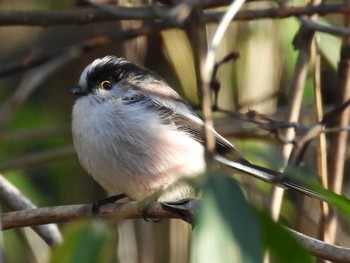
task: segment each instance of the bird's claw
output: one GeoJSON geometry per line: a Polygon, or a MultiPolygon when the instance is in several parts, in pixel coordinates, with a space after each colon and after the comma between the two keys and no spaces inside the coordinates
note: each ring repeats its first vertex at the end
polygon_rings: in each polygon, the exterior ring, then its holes
{"type": "Polygon", "coordinates": [[[109,203],[113,203],[117,201],[126,197],[128,197],[124,194],[118,194],[120,195],[115,195],[104,198],[99,200],[94,203],[93,202],[92,209],[92,213],[93,215],[97,215],[99,213],[100,207],[104,205],[109,203]]]}

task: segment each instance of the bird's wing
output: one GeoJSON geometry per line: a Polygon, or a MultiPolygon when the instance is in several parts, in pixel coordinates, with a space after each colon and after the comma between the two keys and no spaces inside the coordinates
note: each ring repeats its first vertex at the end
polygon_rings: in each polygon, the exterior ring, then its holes
{"type": "MultiPolygon", "coordinates": [[[[136,103],[140,103],[144,105],[148,110],[152,110],[158,115],[160,120],[165,124],[173,125],[180,131],[188,133],[192,138],[203,144],[204,144],[205,140],[204,132],[203,127],[203,122],[198,116],[190,107],[185,101],[176,101],[177,106],[171,105],[171,106],[162,100],[158,100],[153,98],[153,97],[141,94],[134,94],[131,96],[126,96],[122,99],[124,103],[129,104],[136,103]]],[[[221,136],[214,130],[212,130],[215,139],[216,149],[215,149],[218,154],[226,154],[232,152],[238,153],[235,148],[231,143],[221,136]]]]}
{"type": "MultiPolygon", "coordinates": [[[[239,171],[253,176],[268,183],[282,187],[292,189],[306,195],[323,201],[327,201],[327,198],[321,194],[304,186],[295,179],[276,171],[260,166],[251,163],[240,154],[232,144],[212,129],[213,134],[215,139],[216,151],[215,159],[220,163],[239,171]]],[[[203,144],[204,144],[205,138],[203,126],[204,124],[202,120],[197,116],[186,102],[177,101],[178,107],[170,106],[162,100],[158,100],[146,95],[140,95],[128,99],[126,103],[143,103],[145,107],[157,113],[159,117],[164,124],[173,125],[180,131],[186,132],[194,139],[203,144]]]]}

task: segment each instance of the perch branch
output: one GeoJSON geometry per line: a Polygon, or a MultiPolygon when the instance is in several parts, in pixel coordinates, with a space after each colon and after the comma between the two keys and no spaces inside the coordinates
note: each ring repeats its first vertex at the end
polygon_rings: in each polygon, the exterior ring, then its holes
{"type": "MultiPolygon", "coordinates": [[[[124,203],[120,202],[121,203],[109,203],[100,207],[97,215],[94,215],[92,211],[92,205],[90,204],[68,205],[64,206],[48,207],[4,213],[0,216],[3,230],[5,230],[22,227],[46,224],[55,222],[56,223],[68,222],[83,218],[92,218],[96,217],[99,218],[119,220],[126,219],[132,219],[143,218],[142,212],[140,211],[138,202],[128,202],[124,203]]],[[[186,217],[169,209],[164,205],[158,202],[154,202],[147,206],[147,217],[161,219],[170,218],[178,218],[190,222],[193,218],[186,217]]],[[[198,209],[199,203],[199,199],[191,199],[193,200],[188,210],[198,209]]]]}
{"type": "MultiPolygon", "coordinates": [[[[3,230],[7,230],[20,227],[31,226],[42,224],[57,223],[67,222],[84,218],[101,218],[113,220],[134,219],[138,219],[143,217],[137,202],[127,202],[125,203],[112,203],[101,206],[98,214],[93,216],[92,209],[92,204],[68,205],[64,206],[48,207],[22,211],[10,212],[1,214],[0,218],[3,224],[3,230]]],[[[293,236],[297,238],[306,249],[316,256],[328,260],[336,262],[349,262],[350,258],[350,249],[328,244],[321,241],[292,230],[290,230],[293,236]]],[[[192,222],[194,216],[200,205],[200,199],[190,199],[182,209],[178,209],[172,210],[173,206],[156,202],[152,202],[147,209],[147,214],[150,218],[159,219],[174,218],[184,220],[188,222],[192,222]]]]}

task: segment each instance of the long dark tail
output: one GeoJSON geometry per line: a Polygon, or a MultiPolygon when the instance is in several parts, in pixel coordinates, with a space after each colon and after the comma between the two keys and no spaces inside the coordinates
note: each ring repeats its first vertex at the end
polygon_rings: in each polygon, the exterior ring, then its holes
{"type": "Polygon", "coordinates": [[[233,161],[219,155],[215,156],[215,158],[220,163],[237,170],[251,175],[259,179],[271,184],[276,185],[280,187],[294,190],[311,197],[327,202],[326,196],[320,193],[302,185],[295,180],[288,178],[280,172],[279,172],[266,168],[253,164],[248,161],[244,160],[240,161],[233,161]]]}

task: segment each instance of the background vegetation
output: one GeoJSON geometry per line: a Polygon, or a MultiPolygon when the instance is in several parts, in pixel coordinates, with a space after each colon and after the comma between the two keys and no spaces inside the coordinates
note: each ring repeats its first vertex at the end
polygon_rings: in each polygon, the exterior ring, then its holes
{"type": "MultiPolygon", "coordinates": [[[[201,109],[197,85],[203,62],[219,21],[231,3],[224,1],[149,1],[136,0],[130,1],[48,1],[1,0],[0,5],[0,137],[1,208],[3,213],[20,209],[6,190],[9,182],[38,207],[91,203],[106,196],[102,189],[83,171],[75,155],[70,131],[71,109],[75,99],[69,90],[77,83],[81,70],[95,58],[110,54],[121,56],[150,68],[161,76],[196,108],[201,109]]],[[[234,20],[228,27],[215,55],[217,63],[234,52],[239,52],[239,58],[220,65],[214,78],[220,85],[217,102],[213,98],[215,128],[234,143],[241,152],[255,163],[281,170],[288,164],[301,167],[302,172],[294,173],[320,183],[333,191],[347,195],[347,132],[338,128],[348,126],[349,111],[345,109],[334,112],[321,122],[324,114],[339,106],[350,98],[349,73],[349,1],[281,1],[246,1],[234,20]]],[[[243,175],[232,175],[232,171],[224,171],[228,176],[219,176],[223,171],[210,170],[203,186],[203,202],[194,232],[187,223],[174,219],[154,223],[141,220],[98,220],[84,219],[58,224],[64,240],[62,244],[49,246],[60,238],[42,239],[30,227],[2,231],[2,262],[256,262],[269,261],[266,250],[276,262],[313,262],[315,251],[306,244],[306,251],[281,224],[311,236],[345,247],[350,247],[348,216],[336,213],[334,209],[318,201],[290,191],[284,195],[282,190],[243,175]]],[[[349,214],[348,203],[344,201],[343,211],[349,214]]],[[[328,257],[341,254],[330,249],[328,257]]],[[[339,198],[332,198],[339,205],[343,200],[339,198]]],[[[349,262],[350,258],[345,255],[344,262],[349,262]]]]}

